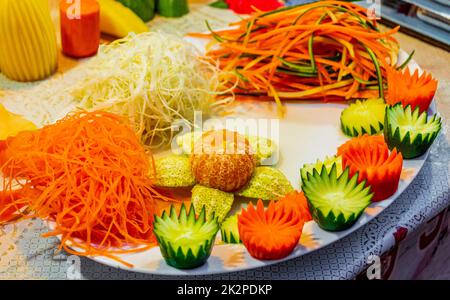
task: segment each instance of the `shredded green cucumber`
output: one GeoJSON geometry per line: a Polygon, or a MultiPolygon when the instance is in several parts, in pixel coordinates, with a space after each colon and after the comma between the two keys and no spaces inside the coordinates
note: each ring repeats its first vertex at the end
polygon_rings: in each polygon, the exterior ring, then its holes
{"type": "Polygon", "coordinates": [[[375,67],[378,83],[379,94],[379,98],[384,99],[384,92],[383,79],[381,70],[380,65],[376,56],[377,55],[373,52],[374,51],[365,45],[366,44],[361,43],[371,58],[375,67]]]}
{"type": "Polygon", "coordinates": [[[386,104],[383,99],[369,99],[364,101],[358,100],[342,111],[340,119],[342,131],[347,135],[353,137],[362,135],[368,133],[366,134],[372,135],[380,133],[383,129],[386,104]]]}
{"type": "Polygon", "coordinates": [[[196,185],[192,190],[191,202],[196,210],[200,211],[204,206],[206,211],[206,218],[207,220],[214,216],[217,217],[219,224],[226,217],[232,206],[234,199],[234,195],[231,193],[224,192],[217,189],[207,187],[200,185],[196,185]]]}
{"type": "Polygon", "coordinates": [[[313,171],[315,170],[319,173],[324,165],[326,169],[329,173],[334,164],[337,168],[337,176],[341,175],[343,171],[342,162],[342,158],[339,156],[334,156],[328,157],[327,155],[323,161],[319,160],[316,161],[316,163],[306,164],[304,164],[302,168],[300,170],[301,180],[303,181],[307,180],[307,176],[308,174],[313,175],[313,171]]]}
{"type": "Polygon", "coordinates": [[[206,220],[206,215],[204,207],[197,219],[195,211],[192,205],[188,214],[183,203],[180,212],[178,216],[174,206],[172,206],[169,215],[164,212],[161,217],[155,215],[154,228],[154,232],[158,241],[161,252],[167,264],[176,268],[183,269],[189,269],[198,267],[204,264],[209,257],[215,240],[216,235],[219,229],[219,225],[216,218],[206,220]]]}
{"type": "Polygon", "coordinates": [[[303,181],[302,188],[308,203],[313,218],[318,225],[325,230],[332,231],[340,231],[350,228],[357,220],[361,215],[365,209],[371,202],[373,195],[369,186],[366,186],[365,181],[358,184],[358,175],[356,174],[351,178],[349,178],[349,168],[345,169],[341,176],[337,177],[337,166],[334,164],[329,173],[324,165],[320,172],[314,170],[312,175],[307,174],[307,180],[303,181]]]}
{"type": "Polygon", "coordinates": [[[221,224],[221,237],[223,242],[225,243],[232,244],[236,244],[241,243],[238,227],[238,215],[234,215],[229,217],[221,224]]]}
{"type": "Polygon", "coordinates": [[[169,155],[164,157],[156,159],[155,162],[156,175],[151,177],[154,177],[154,185],[161,187],[169,187],[173,188],[178,187],[189,187],[195,185],[196,181],[194,176],[192,173],[191,168],[190,157],[183,155],[169,155]]]}
{"type": "Polygon", "coordinates": [[[399,152],[400,151],[405,159],[411,159],[423,155],[431,145],[437,136],[442,126],[441,118],[436,115],[428,116],[427,112],[420,113],[419,108],[415,108],[414,112],[409,104],[405,109],[400,103],[386,109],[384,136],[387,143],[390,149],[396,148],[399,152]]]}

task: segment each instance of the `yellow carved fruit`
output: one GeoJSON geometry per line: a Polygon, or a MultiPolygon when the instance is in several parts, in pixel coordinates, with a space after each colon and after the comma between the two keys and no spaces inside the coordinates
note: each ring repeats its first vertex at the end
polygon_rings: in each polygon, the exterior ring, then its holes
{"type": "Polygon", "coordinates": [[[0,69],[4,75],[13,80],[20,81],[34,81],[46,78],[55,72],[57,67],[57,49],[55,29],[50,16],[50,9],[47,0],[0,0],[0,69]]]}
{"type": "Polygon", "coordinates": [[[121,38],[127,36],[131,32],[137,33],[136,34],[149,31],[145,23],[131,10],[123,5],[119,2],[112,0],[99,0],[100,8],[100,26],[101,32],[117,37],[121,38]]]}

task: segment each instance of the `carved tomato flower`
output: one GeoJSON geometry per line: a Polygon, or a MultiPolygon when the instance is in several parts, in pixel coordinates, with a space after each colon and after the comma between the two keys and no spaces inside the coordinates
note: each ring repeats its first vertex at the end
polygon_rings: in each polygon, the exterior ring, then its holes
{"type": "Polygon", "coordinates": [[[284,4],[277,0],[225,0],[228,5],[230,9],[239,14],[249,14],[255,10],[251,7],[253,7],[257,8],[259,10],[266,11],[270,11],[278,8],[284,6],[282,5],[284,4]]]}

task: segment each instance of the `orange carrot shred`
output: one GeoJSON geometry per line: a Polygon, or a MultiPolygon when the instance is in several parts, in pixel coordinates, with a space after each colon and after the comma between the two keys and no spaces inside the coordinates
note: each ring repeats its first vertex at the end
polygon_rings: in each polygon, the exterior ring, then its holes
{"type": "MultiPolygon", "coordinates": [[[[115,114],[100,112],[79,112],[68,116],[54,124],[32,132],[23,132],[7,140],[1,158],[0,164],[3,175],[3,186],[7,189],[2,193],[12,193],[14,184],[21,187],[19,194],[9,201],[0,201],[0,212],[11,214],[11,209],[16,208],[15,214],[22,214],[22,218],[37,217],[49,221],[53,229],[44,236],[59,236],[61,240],[59,248],[71,253],[83,256],[105,256],[130,266],[115,254],[122,253],[130,253],[143,250],[156,244],[153,232],[153,216],[156,211],[156,200],[169,201],[173,200],[158,192],[153,186],[149,174],[153,164],[151,155],[145,151],[127,120],[115,114]],[[23,213],[16,210],[23,207],[28,208],[23,213]]],[[[1,218],[0,223],[4,223],[8,218],[1,218]]]]}

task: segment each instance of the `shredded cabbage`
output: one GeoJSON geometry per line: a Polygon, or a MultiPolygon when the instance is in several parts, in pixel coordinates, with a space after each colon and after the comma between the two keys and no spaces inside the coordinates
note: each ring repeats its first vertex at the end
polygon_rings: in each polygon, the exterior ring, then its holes
{"type": "Polygon", "coordinates": [[[231,100],[231,98],[217,100],[216,96],[220,93],[220,70],[214,65],[201,59],[196,47],[176,36],[155,32],[150,32],[137,35],[132,34],[125,38],[101,47],[97,56],[89,62],[86,76],[72,89],[72,94],[79,103],[80,108],[88,110],[105,110],[122,115],[129,116],[144,144],[153,147],[158,147],[169,144],[174,134],[171,129],[174,121],[181,119],[192,124],[195,111],[201,111],[204,117],[210,115],[216,107],[231,100]]]}

